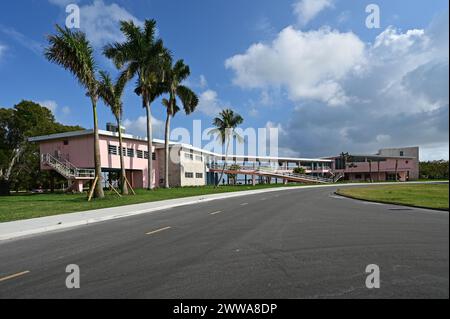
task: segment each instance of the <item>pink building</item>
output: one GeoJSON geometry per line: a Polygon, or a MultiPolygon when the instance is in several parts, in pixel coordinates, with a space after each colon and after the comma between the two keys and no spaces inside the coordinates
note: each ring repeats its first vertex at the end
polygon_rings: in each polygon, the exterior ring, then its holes
{"type": "MultiPolygon", "coordinates": [[[[78,131],[31,138],[30,141],[39,143],[41,158],[41,170],[56,170],[64,175],[64,170],[68,167],[72,167],[77,170],[77,175],[72,179],[76,181],[78,191],[82,186],[84,181],[91,179],[94,165],[94,139],[93,130],[85,130],[83,131],[78,131]],[[57,162],[63,163],[65,167],[57,162]]],[[[123,147],[124,161],[127,178],[133,188],[145,188],[148,184],[148,153],[146,140],[123,133],[123,147]]],[[[107,131],[100,131],[100,154],[102,171],[107,173],[120,170],[120,163],[118,133],[107,131]]],[[[157,149],[162,147],[162,141],[155,143],[153,147],[153,175],[154,187],[159,179],[158,160],[156,155],[157,149]]],[[[69,175],[74,172],[67,171],[69,175]]]]}
{"type": "MultiPolygon", "coordinates": [[[[237,155],[230,154],[226,157],[222,154],[217,154],[185,144],[170,142],[171,158],[169,165],[169,181],[171,186],[199,186],[215,183],[224,162],[228,165],[239,165],[239,170],[234,169],[246,184],[249,176],[258,177],[261,183],[266,178],[268,182],[272,181],[323,182],[334,182],[342,178],[354,181],[378,181],[393,180],[404,181],[417,179],[419,175],[418,161],[419,155],[418,147],[387,149],[382,149],[375,155],[353,155],[322,158],[297,158],[237,155]],[[295,168],[303,168],[304,174],[293,173],[295,168]]],[[[153,156],[153,186],[158,187],[164,184],[164,141],[154,139],[153,148],[150,156],[146,139],[123,133],[123,149],[119,150],[118,130],[110,125],[107,131],[99,130],[99,140],[101,165],[105,187],[116,182],[120,168],[120,150],[123,154],[127,179],[133,188],[146,188],[148,184],[148,157],[153,156]]],[[[42,170],[55,170],[70,182],[72,191],[82,191],[87,181],[94,180],[94,139],[93,130],[84,130],[29,138],[31,142],[39,143],[42,170]]]]}
{"type": "Polygon", "coordinates": [[[351,154],[345,157],[342,156],[328,157],[334,160],[332,166],[334,172],[343,174],[344,180],[359,181],[383,181],[392,180],[405,181],[418,179],[419,175],[419,147],[408,147],[406,148],[390,148],[382,149],[376,154],[371,155],[351,154]]]}

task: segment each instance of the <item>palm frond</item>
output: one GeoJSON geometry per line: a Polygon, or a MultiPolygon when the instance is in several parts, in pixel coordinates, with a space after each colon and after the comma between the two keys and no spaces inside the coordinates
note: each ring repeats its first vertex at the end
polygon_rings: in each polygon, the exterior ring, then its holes
{"type": "Polygon", "coordinates": [[[193,112],[197,106],[199,102],[199,100],[196,94],[189,88],[185,86],[181,85],[179,85],[176,90],[176,93],[178,97],[179,97],[181,101],[186,114],[189,114],[193,112]]]}
{"type": "Polygon", "coordinates": [[[95,61],[93,55],[93,49],[83,32],[77,31],[73,31],[67,27],[63,28],[56,24],[57,34],[48,36],[49,45],[45,50],[45,56],[49,61],[60,65],[65,69],[69,70],[77,79],[81,85],[87,88],[88,92],[92,95],[96,90],[97,81],[95,77],[96,67],[95,61]]]}

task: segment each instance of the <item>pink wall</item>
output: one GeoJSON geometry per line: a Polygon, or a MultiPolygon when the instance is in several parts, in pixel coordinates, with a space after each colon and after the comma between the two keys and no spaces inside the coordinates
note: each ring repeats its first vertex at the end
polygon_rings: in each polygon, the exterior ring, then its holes
{"type": "MultiPolygon", "coordinates": [[[[406,179],[406,172],[409,171],[410,179],[414,179],[418,177],[418,163],[416,159],[393,159],[388,159],[379,162],[379,169],[380,173],[394,173],[396,169],[396,161],[398,161],[397,166],[397,171],[402,177],[402,179],[406,179]]],[[[353,163],[358,167],[352,168],[347,168],[344,170],[335,170],[339,172],[352,173],[368,173],[370,170],[370,162],[357,162],[353,163]]],[[[371,164],[371,169],[372,173],[378,173],[378,162],[374,161],[371,164]]],[[[334,162],[333,165],[334,168],[334,162]]]]}
{"type": "MultiPolygon", "coordinates": [[[[58,153],[62,158],[66,159],[78,168],[94,168],[94,140],[92,135],[87,135],[83,136],[71,137],[64,139],[58,139],[40,142],[40,150],[41,154],[49,153],[54,157],[58,153]],[[68,141],[68,145],[64,145],[64,140],[68,141]]],[[[134,149],[134,157],[124,156],[125,169],[130,170],[138,170],[142,171],[143,181],[142,180],[143,187],[147,187],[148,183],[147,178],[147,159],[138,158],[136,152],[138,150],[147,151],[147,146],[145,141],[140,141],[125,139],[123,141],[123,147],[134,149]]],[[[100,150],[101,164],[102,168],[120,169],[120,156],[108,154],[108,145],[112,145],[119,146],[119,142],[117,138],[108,136],[100,135],[100,150]]],[[[154,185],[157,185],[159,180],[159,173],[157,169],[158,165],[158,157],[153,163],[154,185]]],[[[50,168],[41,165],[41,169],[45,170],[50,168]]],[[[137,177],[139,174],[135,174],[137,177]]]]}

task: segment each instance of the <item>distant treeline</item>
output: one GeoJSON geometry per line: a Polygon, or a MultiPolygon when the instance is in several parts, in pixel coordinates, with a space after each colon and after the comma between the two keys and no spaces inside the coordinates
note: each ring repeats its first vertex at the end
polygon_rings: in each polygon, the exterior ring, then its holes
{"type": "Polygon", "coordinates": [[[64,125],[56,121],[53,114],[49,109],[31,101],[24,100],[11,108],[0,108],[0,194],[8,194],[10,190],[31,190],[35,188],[59,188],[66,180],[53,172],[40,170],[40,166],[39,149],[37,144],[28,142],[28,137],[58,133],[84,129],[79,126],[70,126],[64,125]]]}
{"type": "Polygon", "coordinates": [[[420,172],[420,178],[425,179],[448,179],[449,177],[449,161],[441,160],[436,160],[438,161],[434,161],[420,162],[419,166],[420,172]]]}

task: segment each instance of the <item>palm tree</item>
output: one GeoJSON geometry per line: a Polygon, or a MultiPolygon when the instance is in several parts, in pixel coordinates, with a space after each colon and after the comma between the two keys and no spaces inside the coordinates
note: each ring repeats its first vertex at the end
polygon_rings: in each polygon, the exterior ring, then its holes
{"type": "Polygon", "coordinates": [[[78,81],[87,91],[87,95],[91,100],[94,124],[94,158],[96,179],[97,181],[94,196],[98,198],[104,198],[102,183],[98,126],[97,108],[98,94],[97,89],[98,83],[96,77],[96,66],[93,54],[93,49],[89,42],[86,38],[85,34],[79,31],[73,31],[67,28],[63,28],[56,24],[57,34],[48,36],[49,47],[45,48],[45,56],[49,61],[57,64],[68,70],[76,77],[78,81]]]}
{"type": "Polygon", "coordinates": [[[137,76],[137,84],[135,93],[142,97],[142,106],[146,109],[147,125],[148,157],[148,189],[153,189],[153,171],[152,154],[153,150],[152,135],[152,125],[151,104],[162,92],[157,89],[163,77],[162,61],[171,53],[164,47],[162,40],[155,37],[156,27],[156,20],[145,20],[143,29],[135,24],[131,21],[121,21],[121,31],[126,36],[126,41],[122,43],[118,42],[107,45],[104,49],[105,56],[113,60],[116,66],[129,78],[137,76]]]}
{"type": "Polygon", "coordinates": [[[169,99],[163,99],[162,102],[166,109],[165,138],[165,154],[164,165],[165,171],[164,183],[165,188],[169,188],[169,146],[170,124],[170,118],[175,116],[175,114],[181,109],[177,104],[177,97],[180,99],[186,114],[192,113],[195,109],[199,101],[197,95],[189,88],[181,84],[190,74],[189,66],[185,65],[183,60],[178,60],[172,67],[170,58],[169,62],[169,66],[165,71],[165,78],[164,85],[165,91],[169,93],[169,99]]]}
{"type": "Polygon", "coordinates": [[[122,97],[127,80],[126,76],[120,76],[114,84],[109,74],[104,71],[99,72],[100,78],[98,89],[99,96],[104,102],[111,110],[116,120],[117,125],[118,129],[119,141],[120,167],[120,183],[121,193],[128,196],[128,189],[126,181],[125,165],[124,164],[122,131],[121,128],[123,109],[122,97]]]}
{"type": "Polygon", "coordinates": [[[235,130],[237,126],[243,123],[243,118],[232,110],[230,109],[225,109],[220,112],[218,117],[214,118],[213,124],[216,128],[210,130],[208,134],[216,134],[218,138],[222,145],[226,143],[225,157],[220,177],[215,185],[216,188],[220,183],[223,177],[226,166],[226,161],[228,154],[230,142],[232,138],[236,138],[240,143],[243,139],[235,130]]]}
{"type": "Polygon", "coordinates": [[[372,177],[372,160],[370,159],[368,160],[369,164],[369,179],[371,183],[373,182],[372,177]]]}

